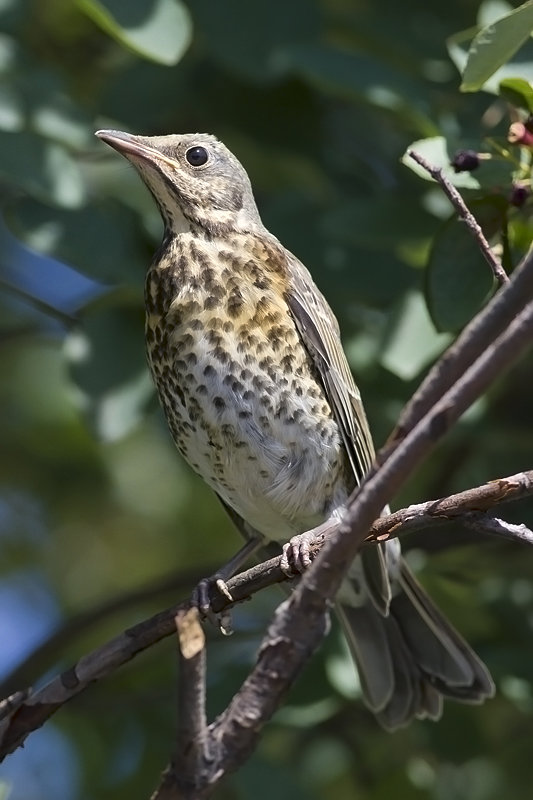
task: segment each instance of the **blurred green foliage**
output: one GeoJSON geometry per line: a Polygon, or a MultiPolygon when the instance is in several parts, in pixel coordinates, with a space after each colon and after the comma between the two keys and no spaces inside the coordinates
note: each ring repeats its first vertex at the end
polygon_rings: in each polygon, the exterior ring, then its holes
{"type": "MultiPolygon", "coordinates": [[[[377,444],[381,444],[428,365],[493,291],[490,276],[438,188],[401,162],[411,143],[454,178],[510,270],[532,242],[530,149],[506,142],[508,125],[530,112],[533,62],[531,2],[480,35],[478,30],[509,14],[513,7],[498,0],[448,0],[445,7],[420,0],[375,4],[362,0],[48,0],[0,0],[0,185],[4,221],[0,229],[0,627],[4,676],[66,619],[175,571],[207,575],[240,545],[216,500],[175,454],[143,364],[143,273],[158,242],[160,223],[152,201],[131,168],[92,137],[95,128],[112,127],[148,134],[196,131],[215,132],[248,168],[265,224],[308,265],[339,317],[346,349],[361,387],[377,444]],[[448,160],[460,147],[491,154],[475,172],[453,175],[448,160]],[[509,203],[517,186],[525,190],[521,205],[509,203]]],[[[351,664],[336,635],[330,636],[267,731],[251,761],[218,792],[217,798],[328,798],[372,800],[490,800],[529,796],[533,773],[529,746],[533,712],[533,556],[520,546],[476,538],[454,526],[405,541],[430,591],[493,669],[498,697],[480,709],[448,705],[440,724],[418,723],[392,736],[382,732],[360,702],[351,664]]],[[[9,786],[12,800],[145,799],[172,751],[175,722],[175,643],[166,641],[69,704],[0,767],[0,794],[9,786]]],[[[530,358],[522,362],[474,406],[394,504],[421,501],[531,467],[533,387],[530,358]]],[[[209,633],[209,711],[219,713],[245,674],[278,595],[272,590],[237,611],[232,640],[209,633]]],[[[29,665],[28,682],[41,680],[116,632],[186,594],[188,585],[177,596],[167,591],[115,613],[29,665]]],[[[532,502],[502,509],[509,520],[533,523],[532,502]]]]}

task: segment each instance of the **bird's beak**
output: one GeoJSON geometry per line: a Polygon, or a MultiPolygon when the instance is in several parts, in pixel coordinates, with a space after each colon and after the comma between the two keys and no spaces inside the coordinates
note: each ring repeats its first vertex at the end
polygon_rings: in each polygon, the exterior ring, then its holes
{"type": "Polygon", "coordinates": [[[127,158],[139,158],[145,161],[154,162],[165,162],[172,166],[172,160],[166,157],[158,150],[150,146],[145,137],[138,136],[125,132],[114,130],[99,130],[94,134],[99,138],[127,158]]]}

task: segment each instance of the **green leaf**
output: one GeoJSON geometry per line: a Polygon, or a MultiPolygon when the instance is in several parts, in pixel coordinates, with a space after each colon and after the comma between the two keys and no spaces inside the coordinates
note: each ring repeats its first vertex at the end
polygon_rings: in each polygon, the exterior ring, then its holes
{"type": "Polygon", "coordinates": [[[389,255],[392,249],[406,243],[423,240],[434,232],[435,224],[434,218],[419,207],[414,196],[411,203],[402,202],[396,193],[390,191],[377,195],[365,195],[361,199],[347,200],[343,198],[341,203],[323,215],[322,230],[333,242],[340,242],[379,251],[386,250],[389,255]]]}
{"type": "Polygon", "coordinates": [[[524,4],[496,22],[481,29],[476,35],[471,43],[466,64],[464,69],[461,90],[467,92],[479,90],[488,79],[502,66],[507,63],[517,51],[529,38],[533,29],[533,0],[529,0],[524,4]]]}
{"type": "Polygon", "coordinates": [[[502,97],[516,107],[523,108],[529,112],[533,112],[533,87],[530,82],[521,78],[509,78],[500,81],[499,88],[499,92],[502,97]]]}
{"type": "Polygon", "coordinates": [[[442,351],[449,341],[449,336],[437,333],[431,323],[425,303],[419,293],[408,292],[404,298],[393,320],[387,336],[387,341],[380,359],[382,365],[403,380],[412,380],[430,362],[442,351]]]}
{"type": "MultiPolygon", "coordinates": [[[[438,331],[457,331],[462,327],[477,313],[493,286],[493,278],[490,269],[481,252],[477,243],[467,227],[454,216],[445,223],[435,237],[430,255],[427,269],[425,290],[427,303],[433,321],[438,331]]],[[[471,204],[471,210],[484,231],[486,237],[490,239],[502,227],[507,205],[506,200],[501,197],[491,197],[471,204]]]]}
{"type": "Polygon", "coordinates": [[[189,46],[192,35],[192,23],[187,8],[178,0],[138,0],[134,3],[127,0],[77,0],[79,6],[96,24],[117,41],[141,57],[166,65],[177,64],[189,46]]]}
{"type": "Polygon", "coordinates": [[[451,166],[451,158],[449,144],[444,136],[437,136],[415,141],[408,147],[401,160],[403,164],[425,180],[433,182],[434,178],[409,155],[409,151],[414,151],[423,157],[430,165],[441,169],[443,174],[453,185],[458,187],[476,189],[480,188],[480,182],[469,172],[456,173],[451,166]]]}
{"type": "Polygon", "coordinates": [[[390,306],[398,297],[417,278],[417,273],[391,252],[381,252],[361,247],[341,246],[335,246],[327,254],[327,262],[332,263],[332,267],[321,275],[320,284],[328,298],[335,307],[339,318],[345,314],[349,316],[344,325],[353,324],[347,300],[377,308],[390,306]]]}
{"type": "Polygon", "coordinates": [[[24,108],[22,99],[13,86],[6,82],[0,85],[0,129],[6,131],[13,132],[22,130],[24,125],[24,108]]]}
{"type": "Polygon", "coordinates": [[[482,189],[491,194],[497,191],[507,194],[513,178],[514,165],[512,161],[498,155],[494,155],[488,159],[481,161],[475,172],[462,172],[456,173],[450,163],[455,152],[466,144],[456,140],[452,143],[444,137],[433,137],[413,142],[409,147],[402,158],[402,162],[425,180],[434,181],[430,174],[409,156],[409,152],[413,151],[424,157],[432,167],[436,167],[440,169],[444,177],[454,186],[465,189],[482,189]]]}
{"type": "Polygon", "coordinates": [[[495,23],[505,16],[506,16],[514,10],[514,6],[506,0],[483,0],[479,8],[477,15],[478,28],[483,28],[495,23]]]}

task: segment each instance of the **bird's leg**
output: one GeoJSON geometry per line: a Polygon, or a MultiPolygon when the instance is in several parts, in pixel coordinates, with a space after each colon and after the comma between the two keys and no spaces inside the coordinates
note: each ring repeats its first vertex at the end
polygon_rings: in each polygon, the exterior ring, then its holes
{"type": "Polygon", "coordinates": [[[294,577],[295,573],[302,573],[309,567],[312,561],[312,546],[322,541],[326,538],[338,527],[339,518],[331,517],[318,526],[300,534],[294,536],[286,543],[282,547],[282,555],[280,565],[281,570],[289,577],[294,577]]]}
{"type": "Polygon", "coordinates": [[[259,536],[247,540],[246,542],[232,558],[222,566],[210,577],[202,579],[195,588],[192,594],[192,603],[197,606],[202,616],[206,617],[217,624],[225,635],[232,633],[230,611],[223,612],[217,615],[211,610],[210,590],[214,583],[219,592],[231,602],[233,599],[225,582],[234,575],[257,550],[263,542],[259,536]]]}

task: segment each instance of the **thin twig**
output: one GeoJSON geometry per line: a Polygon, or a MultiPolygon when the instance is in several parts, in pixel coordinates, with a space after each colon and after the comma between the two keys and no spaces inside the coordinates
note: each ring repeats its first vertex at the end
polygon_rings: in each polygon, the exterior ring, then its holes
{"type": "Polygon", "coordinates": [[[514,539],[520,542],[533,543],[533,532],[524,524],[513,524],[491,515],[484,513],[476,512],[472,512],[462,518],[463,524],[475,530],[492,535],[496,535],[508,539],[514,539]]]}
{"type": "MultiPolygon", "coordinates": [[[[474,514],[480,514],[504,503],[533,494],[533,469],[495,480],[482,485],[442,498],[410,506],[380,518],[373,523],[367,541],[385,541],[392,538],[454,521],[469,527],[474,514]]],[[[521,540],[533,545],[533,535],[529,540],[526,533],[521,540]]],[[[502,531],[498,531],[498,535],[504,535],[502,531]]],[[[509,532],[510,538],[515,537],[509,532]]]]}
{"type": "Polygon", "coordinates": [[[216,568],[212,565],[206,565],[204,570],[196,568],[192,570],[177,570],[174,574],[160,577],[148,585],[122,593],[73,616],[48,636],[44,641],[39,644],[8,674],[0,681],[0,697],[4,697],[14,692],[21,686],[28,685],[59,662],[58,654],[62,653],[77,640],[104,620],[108,621],[115,615],[141,605],[159,600],[159,606],[164,599],[186,596],[191,588],[196,585],[203,575],[214,573],[216,568]]]}
{"type": "Polygon", "coordinates": [[[445,176],[441,168],[431,165],[425,158],[415,151],[409,149],[406,153],[438,182],[456,210],[459,218],[463,220],[477,242],[481,252],[489,265],[496,281],[502,286],[509,282],[509,278],[499,261],[495,256],[479,224],[467,207],[461,195],[453,185],[445,176]]]}

